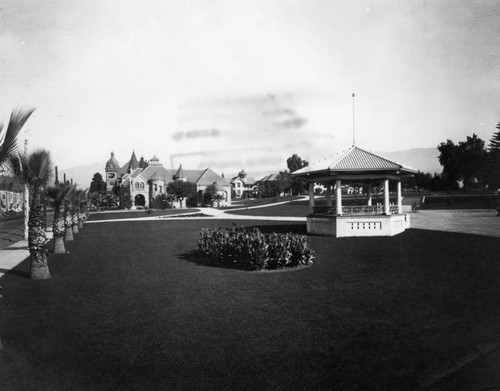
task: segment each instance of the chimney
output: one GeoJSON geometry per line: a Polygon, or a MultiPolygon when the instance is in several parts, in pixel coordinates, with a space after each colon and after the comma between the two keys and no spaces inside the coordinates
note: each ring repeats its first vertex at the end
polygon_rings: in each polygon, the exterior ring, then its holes
{"type": "Polygon", "coordinates": [[[59,167],[55,166],[55,184],[58,184],[59,183],[58,176],[58,168],[59,167]]]}

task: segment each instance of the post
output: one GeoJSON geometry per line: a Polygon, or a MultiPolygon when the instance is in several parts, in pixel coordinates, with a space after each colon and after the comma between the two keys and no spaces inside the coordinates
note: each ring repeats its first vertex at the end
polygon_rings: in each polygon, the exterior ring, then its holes
{"type": "Polygon", "coordinates": [[[397,196],[398,210],[398,214],[403,214],[402,197],[401,181],[400,178],[397,182],[397,196]]]}
{"type": "Polygon", "coordinates": [[[389,179],[384,179],[384,213],[385,215],[389,215],[390,214],[390,210],[389,203],[390,203],[389,196],[389,179]]]}
{"type": "Polygon", "coordinates": [[[368,185],[367,196],[367,204],[368,206],[372,206],[372,184],[370,181],[368,185]]]}
{"type": "Polygon", "coordinates": [[[326,186],[326,205],[329,207],[333,206],[332,205],[332,201],[331,186],[332,185],[328,184],[326,186]]]}
{"type": "Polygon", "coordinates": [[[337,179],[336,182],[336,212],[337,216],[342,216],[342,199],[341,184],[341,180],[337,179]]]}
{"type": "Polygon", "coordinates": [[[310,215],[314,214],[314,208],[315,204],[314,199],[314,182],[310,182],[309,185],[309,213],[310,215]]]}

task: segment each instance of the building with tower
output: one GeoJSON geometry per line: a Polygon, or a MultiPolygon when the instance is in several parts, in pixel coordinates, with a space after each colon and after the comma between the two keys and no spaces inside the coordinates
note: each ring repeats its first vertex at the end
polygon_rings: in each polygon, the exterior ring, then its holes
{"type": "Polygon", "coordinates": [[[219,194],[223,196],[220,206],[231,206],[231,185],[222,177],[209,168],[202,170],[184,170],[181,164],[177,170],[165,168],[158,158],[154,155],[148,163],[142,158],[138,161],[134,151],[130,159],[124,165],[120,165],[116,159],[112,151],[110,157],[105,166],[107,191],[112,191],[118,194],[120,198],[120,206],[133,208],[142,207],[149,207],[151,203],[158,195],[167,194],[167,187],[170,182],[176,181],[191,182],[196,186],[198,204],[203,205],[207,188],[211,185],[215,185],[219,194]]]}

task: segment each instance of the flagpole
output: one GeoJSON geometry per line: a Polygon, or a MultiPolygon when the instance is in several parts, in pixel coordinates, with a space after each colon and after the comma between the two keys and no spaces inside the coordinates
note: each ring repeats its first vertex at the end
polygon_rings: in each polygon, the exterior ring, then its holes
{"type": "Polygon", "coordinates": [[[356,94],[352,93],[352,97],[353,113],[353,146],[355,146],[355,95],[356,94]]]}

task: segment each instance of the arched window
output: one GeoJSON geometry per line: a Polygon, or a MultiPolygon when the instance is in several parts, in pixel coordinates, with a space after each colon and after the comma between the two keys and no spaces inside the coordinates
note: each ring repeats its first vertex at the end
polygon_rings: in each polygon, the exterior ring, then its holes
{"type": "Polygon", "coordinates": [[[157,184],[154,184],[154,191],[157,192],[157,184]]]}
{"type": "Polygon", "coordinates": [[[144,190],[144,183],[140,183],[140,189],[143,190],[144,190]]]}
{"type": "Polygon", "coordinates": [[[137,181],[135,184],[135,190],[139,190],[139,184],[137,181]]]}
{"type": "Polygon", "coordinates": [[[162,187],[163,186],[159,185],[159,190],[160,194],[162,191],[162,187]]]}

